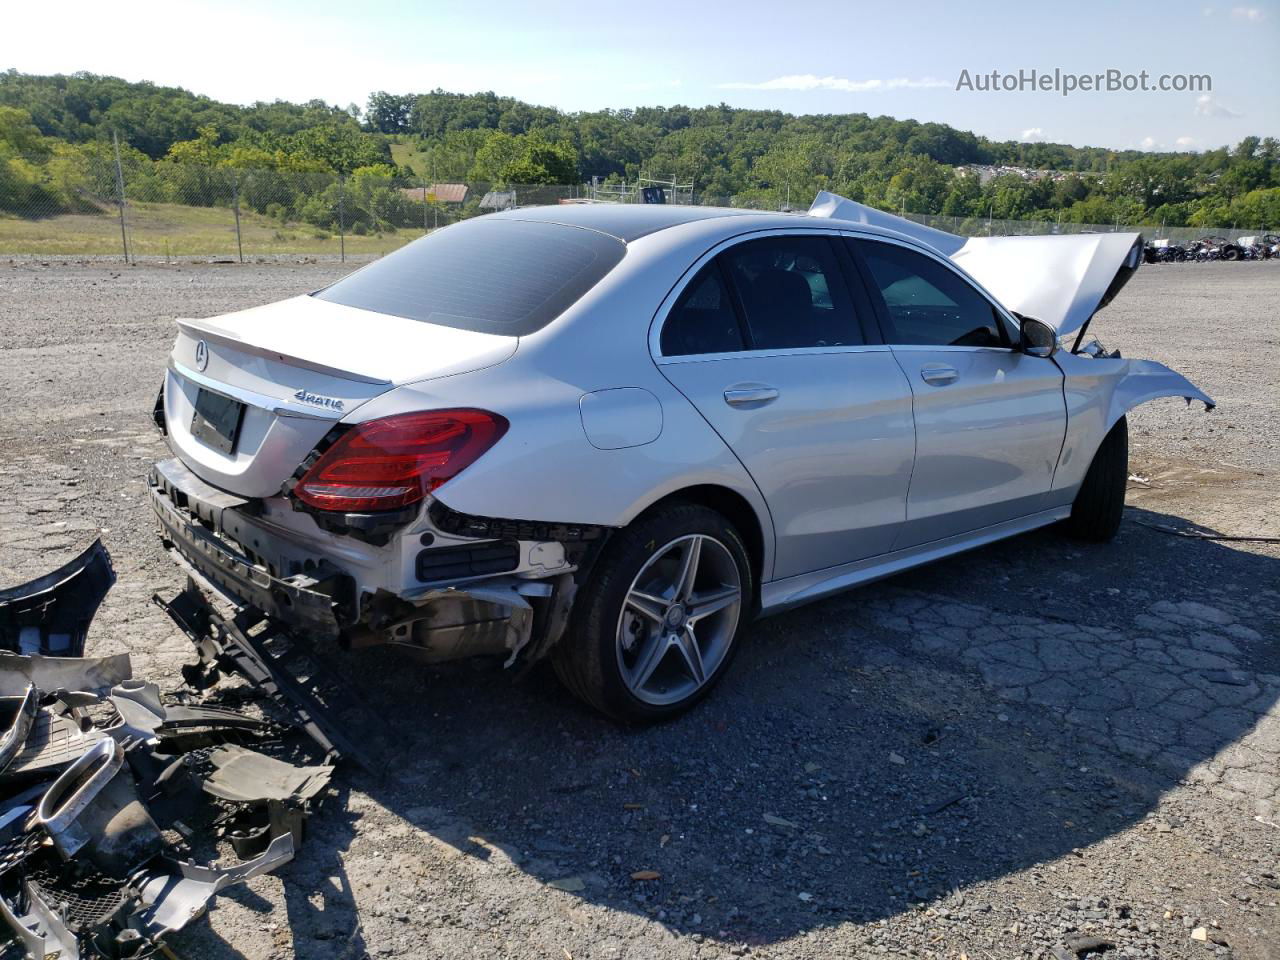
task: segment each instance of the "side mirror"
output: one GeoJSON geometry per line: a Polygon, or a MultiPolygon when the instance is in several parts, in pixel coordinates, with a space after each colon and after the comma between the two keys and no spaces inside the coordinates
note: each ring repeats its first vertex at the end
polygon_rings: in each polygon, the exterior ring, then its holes
{"type": "Polygon", "coordinates": [[[1049,325],[1035,318],[1023,317],[1021,318],[1019,345],[1021,352],[1027,355],[1042,358],[1050,357],[1058,350],[1058,339],[1056,330],[1049,325]]]}

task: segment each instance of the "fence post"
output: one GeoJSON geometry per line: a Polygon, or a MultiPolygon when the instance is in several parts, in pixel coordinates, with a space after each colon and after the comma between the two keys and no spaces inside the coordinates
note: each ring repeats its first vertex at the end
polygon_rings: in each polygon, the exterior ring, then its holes
{"type": "Polygon", "coordinates": [[[240,214],[238,196],[238,171],[232,169],[233,205],[239,262],[244,263],[243,256],[240,214]]]}
{"type": "Polygon", "coordinates": [[[345,175],[340,173],[339,180],[339,194],[338,207],[340,238],[340,252],[341,262],[345,263],[345,213],[344,208],[345,186],[345,175]]]}
{"type": "Polygon", "coordinates": [[[117,133],[113,128],[113,142],[117,192],[117,199],[121,232],[123,256],[126,264],[130,263],[126,230],[124,184],[117,133]]]}

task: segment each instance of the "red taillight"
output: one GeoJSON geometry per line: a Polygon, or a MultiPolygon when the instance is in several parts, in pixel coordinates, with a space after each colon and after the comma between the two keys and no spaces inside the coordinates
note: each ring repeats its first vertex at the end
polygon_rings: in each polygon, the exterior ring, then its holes
{"type": "Polygon", "coordinates": [[[294,489],[295,496],[314,508],[331,511],[360,512],[396,509],[421,501],[425,495],[458,474],[494,445],[508,429],[508,420],[498,415],[473,408],[404,414],[360,423],[337,440],[306,473],[294,489]]]}

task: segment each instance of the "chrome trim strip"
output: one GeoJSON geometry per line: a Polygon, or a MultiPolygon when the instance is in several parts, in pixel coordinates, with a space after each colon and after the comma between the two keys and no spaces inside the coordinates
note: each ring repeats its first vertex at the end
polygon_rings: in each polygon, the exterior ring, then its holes
{"type": "Polygon", "coordinates": [[[890,352],[890,348],[885,344],[824,347],[810,347],[770,350],[766,349],[677,356],[657,356],[653,358],[659,366],[674,364],[736,359],[744,357],[763,358],[816,355],[874,353],[890,352]]]}
{"type": "Polygon", "coordinates": [[[337,421],[344,415],[344,411],[333,411],[336,415],[326,416],[311,409],[298,406],[237,386],[215,380],[186,367],[170,357],[168,363],[168,370],[177,376],[218,393],[230,396],[251,406],[263,409],[277,416],[322,421],[337,421]]]}

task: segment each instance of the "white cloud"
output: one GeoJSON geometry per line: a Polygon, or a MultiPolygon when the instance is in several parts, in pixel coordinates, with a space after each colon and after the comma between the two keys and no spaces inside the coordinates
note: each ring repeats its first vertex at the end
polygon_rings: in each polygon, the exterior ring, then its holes
{"type": "Polygon", "coordinates": [[[1152,136],[1145,136],[1140,142],[1139,147],[1140,149],[1149,151],[1155,149],[1159,144],[1152,136]]]}
{"type": "Polygon", "coordinates": [[[1205,7],[1202,12],[1205,17],[1212,17],[1216,11],[1214,7],[1210,6],[1211,7],[1205,7]]]}
{"type": "Polygon", "coordinates": [[[1253,22],[1259,22],[1265,19],[1266,15],[1265,11],[1258,7],[1251,7],[1237,6],[1232,9],[1231,13],[1232,19],[1241,19],[1253,22]]]}
{"type": "Polygon", "coordinates": [[[1199,140],[1190,136],[1180,136],[1174,141],[1176,146],[1185,149],[1196,149],[1199,145],[1199,140]]]}
{"type": "Polygon", "coordinates": [[[1025,142],[1041,142],[1045,139],[1042,128],[1038,127],[1032,127],[1022,131],[1020,141],[1025,142]]]}
{"type": "Polygon", "coordinates": [[[1227,119],[1241,117],[1241,114],[1225,106],[1214,98],[1210,93],[1201,95],[1197,98],[1194,113],[1198,116],[1227,119]]]}
{"type": "Polygon", "coordinates": [[[953,85],[948,82],[931,77],[918,78],[920,79],[902,78],[890,79],[887,84],[888,89],[903,88],[921,89],[930,88],[949,88],[953,85]]]}
{"type": "Polygon", "coordinates": [[[930,77],[916,79],[908,78],[853,80],[844,77],[826,76],[820,77],[813,74],[791,74],[760,82],[730,82],[718,84],[720,89],[809,91],[814,90],[833,90],[845,92],[871,92],[906,88],[910,89],[951,87],[950,83],[930,77]]]}

